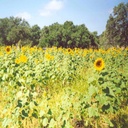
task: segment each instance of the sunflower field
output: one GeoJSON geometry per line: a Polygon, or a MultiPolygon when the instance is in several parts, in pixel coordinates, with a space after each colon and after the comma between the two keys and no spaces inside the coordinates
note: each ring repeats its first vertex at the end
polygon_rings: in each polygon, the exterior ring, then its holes
{"type": "Polygon", "coordinates": [[[67,48],[58,48],[54,47],[45,49],[34,47],[26,47],[4,46],[0,48],[0,128],[104,128],[112,128],[110,127],[119,128],[128,128],[128,48],[124,49],[118,48],[110,48],[106,50],[100,49],[96,50],[92,49],[81,49],[77,48],[73,49],[67,48]]]}

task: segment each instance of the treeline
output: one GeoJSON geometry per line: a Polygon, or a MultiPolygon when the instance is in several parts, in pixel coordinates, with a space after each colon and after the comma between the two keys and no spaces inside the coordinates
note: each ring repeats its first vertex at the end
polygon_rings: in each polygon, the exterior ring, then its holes
{"type": "Polygon", "coordinates": [[[51,25],[43,27],[42,29],[37,25],[35,25],[31,27],[28,22],[22,19],[17,17],[1,18],[0,21],[0,45],[20,45],[24,46],[24,45],[46,47],[50,47],[54,46],[59,47],[72,48],[76,47],[83,48],[96,48],[101,47],[120,46],[128,46],[128,4],[121,3],[116,7],[114,7],[113,12],[110,16],[108,20],[106,25],[106,29],[102,34],[98,36],[96,31],[94,32],[90,32],[87,27],[83,24],[79,25],[74,25],[72,21],[65,21],[64,24],[55,23],[51,25]]]}
{"type": "Polygon", "coordinates": [[[50,47],[54,45],[54,46],[61,47],[68,47],[72,48],[76,47],[85,48],[94,47],[98,47],[98,38],[97,34],[89,32],[89,31],[85,26],[84,24],[80,25],[74,25],[73,22],[69,21],[66,21],[65,23],[61,25],[62,24],[55,23],[47,27],[44,27],[41,32],[41,36],[39,44],[39,46],[43,46],[50,47]]]}
{"type": "Polygon", "coordinates": [[[18,43],[20,43],[20,45],[28,45],[32,46],[37,45],[41,47],[49,47],[53,46],[60,47],[68,47],[73,48],[75,47],[88,48],[92,46],[98,47],[98,38],[97,33],[92,33],[86,28],[84,24],[80,25],[74,25],[72,21],[67,21],[63,24],[55,23],[49,26],[45,26],[44,28],[40,29],[41,28],[37,25],[35,25],[31,27],[30,26],[28,22],[19,18],[9,17],[11,18],[8,18],[0,19],[0,41],[1,45],[15,45],[18,43]]]}

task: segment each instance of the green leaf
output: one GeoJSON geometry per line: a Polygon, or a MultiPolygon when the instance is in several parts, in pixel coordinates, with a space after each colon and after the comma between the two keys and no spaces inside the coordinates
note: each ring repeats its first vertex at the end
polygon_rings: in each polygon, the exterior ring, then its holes
{"type": "Polygon", "coordinates": [[[52,112],[50,108],[48,111],[49,116],[50,115],[52,115],[52,112]]]}
{"type": "Polygon", "coordinates": [[[7,118],[4,118],[4,121],[2,123],[2,127],[5,128],[12,122],[12,120],[7,118]]]}
{"type": "Polygon", "coordinates": [[[24,117],[28,117],[28,112],[24,110],[22,110],[22,116],[24,117]]]}
{"type": "Polygon", "coordinates": [[[22,84],[18,81],[15,83],[19,86],[22,86],[22,84]]]}
{"type": "Polygon", "coordinates": [[[63,128],[65,128],[66,124],[66,120],[64,120],[62,127],[63,128]]]}
{"type": "Polygon", "coordinates": [[[108,104],[108,97],[106,95],[100,94],[96,96],[96,100],[99,101],[100,106],[101,105],[108,104]]]}
{"type": "Polygon", "coordinates": [[[52,117],[51,121],[50,119],[49,128],[53,128],[56,124],[56,122],[52,117]]]}
{"type": "Polygon", "coordinates": [[[94,77],[90,77],[89,76],[88,81],[89,84],[95,81],[95,78],[94,77]]]}
{"type": "Polygon", "coordinates": [[[2,80],[4,81],[5,80],[8,78],[8,74],[3,74],[2,80]]]}
{"type": "Polygon", "coordinates": [[[16,106],[21,108],[22,106],[22,100],[18,100],[18,105],[16,106]]]}
{"type": "Polygon", "coordinates": [[[19,78],[19,82],[21,83],[25,83],[25,80],[23,78],[19,78]]]}
{"type": "Polygon", "coordinates": [[[112,89],[110,87],[109,90],[111,92],[109,92],[111,96],[114,96],[115,98],[115,95],[112,89]]]}
{"type": "Polygon", "coordinates": [[[37,119],[38,119],[38,117],[37,113],[33,112],[35,113],[31,113],[33,114],[31,115],[37,119]]]}
{"type": "Polygon", "coordinates": [[[49,119],[45,118],[43,120],[43,125],[44,127],[48,125],[48,120],[49,119]]]}
{"type": "Polygon", "coordinates": [[[93,107],[89,107],[88,110],[89,117],[95,117],[99,116],[98,109],[99,108],[93,107]]]}
{"type": "Polygon", "coordinates": [[[116,93],[121,93],[121,88],[117,88],[116,91],[116,93]]]}
{"type": "Polygon", "coordinates": [[[96,93],[97,93],[97,87],[96,87],[92,85],[89,87],[89,95],[91,96],[96,93]]]}
{"type": "Polygon", "coordinates": [[[30,102],[29,106],[31,110],[32,109],[35,107],[34,102],[30,102]]]}
{"type": "Polygon", "coordinates": [[[44,116],[45,113],[42,109],[39,114],[40,117],[44,116]]]}

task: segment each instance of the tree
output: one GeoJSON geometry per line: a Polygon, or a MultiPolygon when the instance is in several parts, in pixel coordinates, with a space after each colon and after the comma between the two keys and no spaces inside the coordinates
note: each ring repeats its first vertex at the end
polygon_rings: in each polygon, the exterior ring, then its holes
{"type": "Polygon", "coordinates": [[[99,36],[96,34],[98,34],[97,31],[95,31],[91,33],[90,36],[91,42],[90,47],[94,48],[94,49],[99,47],[99,36]]]}
{"type": "Polygon", "coordinates": [[[1,44],[6,44],[4,43],[8,44],[8,42],[6,37],[7,33],[11,30],[10,29],[8,26],[9,19],[7,18],[3,18],[5,19],[0,19],[0,40],[1,44]]]}
{"type": "Polygon", "coordinates": [[[108,45],[106,37],[106,31],[102,32],[102,33],[99,37],[99,44],[100,48],[108,48],[108,45]]]}
{"type": "Polygon", "coordinates": [[[31,38],[32,44],[30,45],[34,46],[39,44],[40,35],[41,31],[40,27],[38,25],[34,25],[33,27],[32,25],[31,32],[31,38]]]}
{"type": "Polygon", "coordinates": [[[38,46],[42,47],[46,47],[57,46],[57,48],[60,44],[58,43],[61,43],[62,38],[61,29],[62,31],[61,26],[61,25],[57,23],[55,23],[49,26],[45,26],[41,31],[41,35],[40,39],[39,44],[38,46]]]}
{"type": "MultiPolygon", "coordinates": [[[[20,41],[24,42],[30,38],[30,27],[28,23],[29,22],[25,22],[27,21],[20,19],[22,18],[15,17],[17,18],[11,17],[10,18],[6,18],[0,19],[0,40],[2,44],[9,45],[14,45],[18,43],[20,41]]],[[[26,42],[26,44],[27,43],[29,42],[26,42]]]]}
{"type": "Polygon", "coordinates": [[[128,46],[128,3],[126,4],[122,3],[121,2],[118,6],[114,7],[113,12],[109,17],[109,20],[107,21],[106,30],[106,38],[108,45],[117,46],[117,45],[122,46],[126,46],[124,47],[128,46]]]}
{"type": "Polygon", "coordinates": [[[88,48],[93,45],[97,45],[96,40],[97,42],[96,38],[97,39],[96,35],[93,34],[89,32],[87,28],[86,28],[84,24],[80,25],[74,25],[72,21],[67,21],[63,24],[61,24],[55,23],[49,26],[45,26],[41,31],[41,36],[39,44],[39,46],[44,47],[49,47],[53,46],[69,48],[79,47],[80,48],[88,48]]]}

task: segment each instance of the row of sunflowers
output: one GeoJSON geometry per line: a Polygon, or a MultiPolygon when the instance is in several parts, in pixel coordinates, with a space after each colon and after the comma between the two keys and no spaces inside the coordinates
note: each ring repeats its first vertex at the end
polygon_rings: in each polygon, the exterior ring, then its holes
{"type": "Polygon", "coordinates": [[[123,117],[127,117],[127,113],[128,109],[127,105],[128,101],[128,66],[127,68],[128,60],[128,48],[123,49],[119,48],[110,48],[106,50],[100,49],[84,49],[76,48],[72,49],[68,48],[59,48],[55,47],[49,48],[44,49],[36,47],[28,47],[4,46],[0,48],[0,98],[1,96],[0,105],[0,127],[3,128],[9,127],[10,128],[29,128],[29,127],[33,128],[37,127],[42,128],[61,128],[96,127],[100,128],[105,127],[107,128],[112,127],[123,127],[128,126],[128,119],[123,117]]]}
{"type": "MultiPolygon", "coordinates": [[[[114,57],[118,56],[121,52],[122,53],[123,50],[121,48],[115,49],[117,48],[112,48],[105,50],[100,49],[96,50],[91,49],[87,50],[89,49],[78,49],[80,48],[70,49],[71,48],[66,49],[53,47],[54,48],[47,48],[46,51],[41,48],[33,47],[29,48],[31,47],[24,47],[18,48],[20,47],[14,47],[9,46],[5,47],[1,47],[0,55],[5,54],[5,53],[9,55],[9,54],[14,53],[15,53],[16,56],[17,54],[16,52],[20,53],[20,57],[15,59],[15,63],[19,64],[20,63],[26,63],[28,59],[27,55],[28,56],[31,55],[36,52],[37,54],[38,52],[40,56],[41,52],[43,56],[48,60],[52,60],[54,59],[54,55],[57,53],[61,53],[66,55],[75,56],[79,56],[84,58],[87,55],[89,55],[91,59],[95,57],[97,56],[93,54],[96,53],[96,54],[100,53],[99,55],[99,57],[101,53],[102,54],[101,57],[103,57],[103,55],[112,55],[110,56],[114,57]]],[[[104,67],[104,62],[102,58],[99,58],[94,62],[94,66],[96,70],[102,70],[104,67]]],[[[124,52],[123,56],[124,55],[125,57],[127,52],[124,52]]],[[[127,51],[128,50],[128,48],[127,48],[123,51],[127,51]]],[[[37,58],[38,60],[38,55],[37,58]]]]}

